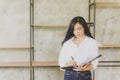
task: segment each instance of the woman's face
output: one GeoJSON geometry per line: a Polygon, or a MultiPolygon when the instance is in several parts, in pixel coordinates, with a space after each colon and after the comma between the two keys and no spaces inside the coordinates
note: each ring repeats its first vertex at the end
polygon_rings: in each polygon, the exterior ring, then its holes
{"type": "Polygon", "coordinates": [[[80,37],[86,34],[84,34],[84,29],[81,24],[77,23],[76,23],[74,27],[73,34],[74,32],[75,37],[80,37]]]}

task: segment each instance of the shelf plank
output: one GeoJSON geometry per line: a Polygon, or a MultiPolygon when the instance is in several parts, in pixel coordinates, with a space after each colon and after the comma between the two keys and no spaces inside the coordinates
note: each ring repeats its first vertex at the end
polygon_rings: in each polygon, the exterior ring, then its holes
{"type": "MultiPolygon", "coordinates": [[[[0,62],[0,68],[16,68],[19,67],[17,68],[24,67],[30,67],[30,63],[31,62],[0,62]]],[[[32,66],[31,67],[53,67],[58,66],[58,65],[57,61],[41,61],[37,62],[32,62],[32,66]]]]}
{"type": "Polygon", "coordinates": [[[94,22],[90,22],[86,24],[89,26],[90,27],[94,26],[94,22]]]}
{"type": "Polygon", "coordinates": [[[56,61],[44,61],[38,62],[39,61],[35,62],[32,62],[32,66],[35,67],[51,67],[58,66],[58,62],[56,61]]]}
{"type": "Polygon", "coordinates": [[[0,67],[7,68],[7,67],[9,68],[13,67],[11,68],[18,67],[30,67],[30,63],[28,62],[0,62],[0,67]]]}
{"type": "MultiPolygon", "coordinates": [[[[31,47],[29,46],[4,46],[0,47],[0,49],[29,49],[31,47]]],[[[120,44],[100,44],[99,47],[102,48],[120,48],[120,44]]],[[[33,46],[32,47],[33,49],[33,46]]]]}
{"type": "Polygon", "coordinates": [[[100,43],[99,48],[120,48],[120,44],[101,44],[100,43]]]}
{"type": "Polygon", "coordinates": [[[47,28],[45,27],[49,28],[67,28],[67,25],[34,25],[32,26],[36,27],[47,28]]]}
{"type": "Polygon", "coordinates": [[[91,6],[95,4],[94,2],[92,3],[90,3],[89,6],[91,6]]]}
{"type": "Polygon", "coordinates": [[[98,67],[120,67],[120,65],[98,65],[98,67]]]}
{"type": "MultiPolygon", "coordinates": [[[[30,68],[30,63],[31,62],[0,62],[0,68],[24,68],[25,67],[30,68]]],[[[58,65],[57,61],[41,61],[37,62],[39,61],[34,61],[33,63],[32,61],[32,66],[31,67],[59,67],[59,65],[58,65]]],[[[118,62],[119,64],[120,62],[120,61],[118,62]]],[[[112,62],[113,62],[113,61],[112,60],[112,62]]],[[[99,61],[99,63],[100,63],[100,62],[99,61]]],[[[107,63],[108,63],[108,62],[107,61],[107,63]]],[[[114,65],[113,64],[113,66],[114,66],[114,65]]]]}
{"type": "Polygon", "coordinates": [[[90,2],[89,6],[93,6],[94,4],[101,5],[113,5],[118,6],[119,5],[120,7],[120,2],[97,2],[93,3],[95,2],[91,3],[90,2]]]}
{"type": "MultiPolygon", "coordinates": [[[[31,25],[35,27],[48,28],[67,28],[67,25],[31,25]]],[[[95,24],[93,22],[89,22],[88,24],[87,22],[88,26],[93,26],[95,24]]]]}
{"type": "MultiPolygon", "coordinates": [[[[29,46],[0,46],[0,49],[29,49],[31,47],[29,46]]],[[[32,45],[32,47],[33,47],[33,46],[32,45]]]]}
{"type": "Polygon", "coordinates": [[[116,5],[120,5],[120,2],[96,2],[96,4],[108,4],[113,5],[111,4],[116,5]]]}

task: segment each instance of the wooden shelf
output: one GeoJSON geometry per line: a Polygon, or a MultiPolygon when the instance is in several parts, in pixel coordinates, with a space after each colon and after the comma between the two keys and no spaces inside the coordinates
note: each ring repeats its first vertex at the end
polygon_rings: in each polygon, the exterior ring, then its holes
{"type": "Polygon", "coordinates": [[[120,44],[101,44],[100,43],[99,48],[120,48],[120,44]]]}
{"type": "Polygon", "coordinates": [[[45,27],[49,28],[67,28],[67,25],[34,25],[32,26],[36,27],[47,28],[45,27]]]}
{"type": "MultiPolygon", "coordinates": [[[[32,25],[33,27],[37,27],[46,28],[67,28],[67,25],[32,25]]],[[[88,24],[88,26],[93,26],[95,24],[91,22],[86,24],[88,24]]]]}
{"type": "Polygon", "coordinates": [[[120,2],[96,2],[96,4],[107,4],[110,5],[108,4],[113,5],[120,5],[120,2]]]}
{"type": "Polygon", "coordinates": [[[92,3],[90,3],[89,6],[91,6],[95,4],[94,2],[92,3]]]}
{"type": "Polygon", "coordinates": [[[88,22],[90,23],[87,23],[89,27],[94,26],[94,23],[92,22],[88,22]]]}
{"type": "Polygon", "coordinates": [[[28,62],[0,62],[0,67],[4,68],[8,68],[21,67],[30,67],[30,63],[28,62]]]}
{"type": "Polygon", "coordinates": [[[98,67],[120,67],[120,65],[98,65],[98,67]]]}
{"type": "MultiPolygon", "coordinates": [[[[31,47],[29,46],[0,46],[0,49],[29,49],[31,47]]],[[[33,47],[33,46],[32,45],[32,47],[33,47]]]]}
{"type": "MultiPolygon", "coordinates": [[[[22,68],[27,67],[25,68],[30,68],[30,63],[31,62],[0,62],[0,68],[22,68]]],[[[58,62],[56,61],[41,61],[37,62],[39,61],[34,61],[33,63],[32,61],[32,66],[31,67],[59,67],[58,62]]],[[[119,62],[117,61],[118,62],[114,61],[109,62],[108,61],[104,62],[105,64],[106,62],[109,63],[113,62],[120,63],[120,60],[119,62]]],[[[101,63],[100,60],[99,63],[101,63]]]]}
{"type": "MultiPolygon", "coordinates": [[[[14,68],[27,67],[29,68],[30,66],[30,62],[0,62],[0,68],[14,68]]],[[[32,62],[32,66],[30,67],[54,67],[58,66],[58,65],[57,61],[40,61],[42,62],[38,61],[40,62],[32,62]]]]}
{"type": "Polygon", "coordinates": [[[32,62],[32,66],[35,67],[51,67],[58,66],[58,62],[56,61],[44,61],[40,62],[32,62]]]}
{"type": "Polygon", "coordinates": [[[119,5],[120,7],[120,2],[98,2],[94,3],[95,2],[88,4],[91,6],[95,4],[100,5],[106,5],[104,4],[109,5],[113,5],[118,6],[119,5]]]}

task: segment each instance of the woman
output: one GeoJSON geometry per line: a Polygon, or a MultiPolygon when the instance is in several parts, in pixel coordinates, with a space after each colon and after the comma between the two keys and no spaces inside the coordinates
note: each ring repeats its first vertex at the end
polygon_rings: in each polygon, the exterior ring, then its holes
{"type": "Polygon", "coordinates": [[[64,80],[92,80],[91,77],[91,71],[96,69],[96,67],[98,63],[98,59],[97,59],[90,63],[86,63],[88,62],[97,56],[98,56],[98,46],[97,42],[92,36],[90,32],[86,22],[83,17],[77,16],[78,17],[74,17],[71,21],[69,25],[69,27],[66,34],[65,38],[62,43],[63,46],[59,56],[59,63],[60,67],[71,66],[75,67],[73,68],[75,69],[65,69],[64,80]]]}

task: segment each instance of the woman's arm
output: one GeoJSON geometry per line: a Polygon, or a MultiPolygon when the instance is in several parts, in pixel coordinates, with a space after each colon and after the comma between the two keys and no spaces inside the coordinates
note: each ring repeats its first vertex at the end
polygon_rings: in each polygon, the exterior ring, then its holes
{"type": "Polygon", "coordinates": [[[63,66],[76,66],[77,64],[77,62],[75,61],[71,61],[67,63],[63,66]]]}

